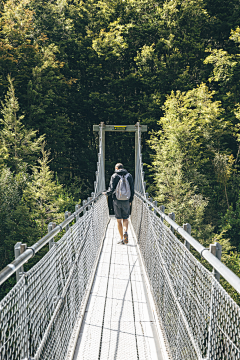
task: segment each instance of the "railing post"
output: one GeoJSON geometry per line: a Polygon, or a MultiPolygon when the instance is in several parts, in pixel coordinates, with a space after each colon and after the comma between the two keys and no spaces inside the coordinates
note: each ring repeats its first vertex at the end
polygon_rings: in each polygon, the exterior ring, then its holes
{"type": "MultiPolygon", "coordinates": [[[[56,223],[54,222],[50,222],[48,225],[48,233],[53,230],[56,226],[56,223]]],[[[53,247],[54,243],[54,238],[52,238],[49,242],[49,250],[53,247]]]]}
{"type": "MultiPolygon", "coordinates": [[[[24,253],[27,247],[27,244],[25,243],[21,243],[20,246],[20,255],[24,253]]],[[[23,264],[20,268],[19,278],[20,276],[21,278],[21,276],[24,272],[24,268],[23,264]]]]}
{"type": "MultiPolygon", "coordinates": [[[[20,255],[20,245],[22,244],[21,242],[17,242],[14,246],[14,251],[15,259],[17,259],[20,255]]],[[[20,277],[20,270],[19,268],[16,272],[16,282],[18,282],[20,277]]]]}
{"type": "MultiPolygon", "coordinates": [[[[66,211],[65,214],[65,221],[71,214],[71,212],[66,211]]],[[[70,227],[69,223],[66,227],[66,233],[69,229],[70,227]]]]}
{"type": "MultiPolygon", "coordinates": [[[[84,207],[87,201],[85,200],[83,200],[83,205],[84,207]]],[[[86,207],[83,211],[83,216],[86,212],[86,207]]]]}
{"type": "MultiPolygon", "coordinates": [[[[221,261],[222,250],[222,246],[217,242],[214,243],[216,244],[210,244],[210,252],[215,256],[221,261]]],[[[220,273],[213,268],[213,272],[214,276],[219,283],[220,281],[220,273]]]]}
{"type": "MultiPolygon", "coordinates": [[[[155,201],[157,200],[153,201],[154,207],[158,208],[157,207],[157,201],[155,201]]],[[[156,214],[157,213],[155,209],[154,210],[154,214],[156,214]]]]}
{"type": "MultiPolygon", "coordinates": [[[[52,231],[52,223],[51,221],[48,225],[48,233],[52,231]]],[[[53,240],[52,238],[49,242],[49,249],[50,251],[53,245],[53,240]]]]}
{"type": "MultiPolygon", "coordinates": [[[[183,228],[187,233],[191,235],[191,225],[188,223],[184,224],[183,223],[183,228]]],[[[190,245],[185,239],[184,244],[189,251],[190,249],[190,245]]]]}
{"type": "MultiPolygon", "coordinates": [[[[75,207],[75,212],[77,212],[79,210],[80,206],[80,204],[76,204],[75,207]]],[[[76,217],[76,222],[77,222],[79,218],[79,214],[77,214],[76,217]]]]}
{"type": "Polygon", "coordinates": [[[105,175],[105,133],[104,122],[101,122],[102,132],[102,147],[103,163],[103,171],[105,175]]]}
{"type": "MultiPolygon", "coordinates": [[[[87,209],[88,208],[87,210],[89,211],[91,209],[91,205],[88,205],[87,209]]],[[[88,202],[93,198],[89,197],[87,198],[87,202],[88,202]]]]}
{"type": "MultiPolygon", "coordinates": [[[[68,219],[68,211],[65,211],[64,217],[66,221],[67,217],[68,219]]],[[[66,226],[66,233],[68,229],[68,226],[66,226]]]]}
{"type": "Polygon", "coordinates": [[[145,171],[142,171],[142,180],[141,182],[141,178],[140,180],[141,184],[141,188],[143,185],[143,189],[141,190],[144,192],[146,190],[146,186],[144,185],[145,171]],[[143,184],[142,186],[142,182],[143,182],[143,184]]]}
{"type": "MultiPolygon", "coordinates": [[[[172,212],[168,214],[169,218],[173,220],[174,222],[175,220],[175,214],[176,213],[172,212]]],[[[171,225],[170,228],[170,229],[173,234],[174,234],[174,229],[171,225]]]]}
{"type": "MultiPolygon", "coordinates": [[[[159,208],[162,213],[166,212],[165,211],[165,206],[163,205],[162,204],[159,208]]],[[[163,217],[161,217],[161,221],[163,222],[163,217]]]]}
{"type": "MultiPolygon", "coordinates": [[[[148,199],[152,204],[153,200],[151,197],[149,198],[148,199]]],[[[149,206],[149,210],[152,210],[152,206],[150,204],[149,206]]]]}

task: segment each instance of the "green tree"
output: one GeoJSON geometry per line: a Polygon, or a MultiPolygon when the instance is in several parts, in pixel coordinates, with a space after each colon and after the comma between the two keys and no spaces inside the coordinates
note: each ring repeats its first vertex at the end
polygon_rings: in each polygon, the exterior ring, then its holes
{"type": "MultiPolygon", "coordinates": [[[[14,259],[14,245],[18,242],[26,242],[28,245],[34,243],[37,239],[37,230],[35,225],[31,221],[28,207],[22,202],[22,193],[29,175],[24,172],[20,172],[16,175],[4,166],[0,171],[0,220],[1,224],[0,231],[0,270],[3,268],[14,259]]],[[[9,280],[2,285],[0,291],[0,299],[6,295],[7,293],[15,283],[15,276],[12,276],[9,280]]]]}
{"type": "Polygon", "coordinates": [[[217,181],[223,185],[225,193],[227,205],[227,206],[229,210],[229,204],[227,192],[227,185],[228,181],[230,178],[233,171],[233,167],[235,160],[232,154],[230,156],[226,154],[220,154],[218,151],[215,155],[214,162],[214,166],[217,177],[217,181]]]}
{"type": "Polygon", "coordinates": [[[212,65],[212,72],[209,78],[210,86],[216,90],[216,98],[221,100],[222,104],[225,109],[225,119],[230,121],[234,126],[231,132],[227,138],[225,146],[230,149],[228,156],[232,153],[234,158],[234,162],[231,170],[232,174],[228,180],[229,185],[228,188],[229,205],[232,204],[234,208],[237,201],[240,187],[239,178],[239,153],[240,149],[239,144],[239,131],[240,107],[239,98],[240,94],[239,89],[240,79],[239,75],[240,65],[239,57],[240,37],[240,30],[239,25],[235,30],[231,30],[231,34],[229,38],[229,41],[224,44],[224,48],[215,48],[211,49],[210,54],[206,59],[204,63],[212,65]]]}
{"type": "Polygon", "coordinates": [[[218,151],[224,154],[225,149],[223,145],[225,136],[230,129],[230,124],[223,119],[223,110],[220,103],[212,100],[213,93],[209,92],[207,86],[203,84],[200,86],[187,92],[173,92],[167,99],[164,106],[164,116],[159,120],[160,130],[152,135],[150,144],[155,153],[153,157],[153,168],[157,191],[157,199],[166,206],[168,211],[174,211],[178,222],[182,223],[187,222],[191,223],[194,235],[198,238],[209,236],[209,231],[212,225],[216,226],[217,224],[219,205],[214,199],[214,193],[212,190],[216,181],[214,174],[214,160],[215,152],[218,151]],[[207,232],[204,236],[204,227],[207,232]],[[216,205],[215,209],[212,204],[216,205]]]}
{"type": "Polygon", "coordinates": [[[34,18],[36,17],[31,7],[32,0],[7,0],[1,3],[2,5],[0,20],[1,29],[0,34],[0,88],[3,92],[8,85],[7,76],[9,73],[15,80],[17,89],[21,98],[21,107],[23,106],[22,101],[26,92],[26,86],[31,76],[32,68],[36,65],[37,59],[36,55],[39,53],[44,45],[46,38],[42,33],[36,31],[34,18]]]}
{"type": "MultiPolygon", "coordinates": [[[[0,217],[2,225],[0,231],[0,257],[2,260],[3,264],[5,264],[12,259],[13,253],[14,240],[11,235],[16,229],[15,225],[11,230],[10,222],[14,221],[15,216],[14,212],[20,203],[21,202],[22,192],[26,182],[27,177],[26,173],[21,172],[15,175],[7,168],[3,168],[0,173],[0,196],[1,200],[0,205],[0,217]]],[[[23,214],[23,218],[25,215],[27,219],[26,214],[23,214]]]]}
{"type": "Polygon", "coordinates": [[[68,119],[66,107],[66,90],[68,90],[70,84],[61,72],[64,62],[64,56],[59,60],[57,55],[59,51],[61,36],[67,32],[67,27],[70,27],[71,20],[65,19],[64,25],[60,22],[65,15],[63,2],[52,3],[46,2],[42,8],[44,10],[41,18],[45,18],[44,28],[40,26],[38,7],[38,2],[31,0],[8,0],[4,2],[0,19],[1,24],[0,41],[0,89],[3,93],[7,86],[7,74],[10,74],[15,80],[14,84],[21,108],[25,116],[23,120],[23,125],[38,131],[40,135],[47,134],[47,146],[52,149],[52,157],[55,159],[51,166],[61,174],[62,168],[67,169],[67,162],[64,160],[69,156],[65,151],[69,149],[67,142],[71,133],[67,128],[68,119]],[[53,33],[60,35],[59,39],[48,39],[48,29],[52,29],[52,24],[60,24],[53,33]],[[49,12],[50,8],[59,9],[53,13],[49,12]],[[48,16],[46,24],[46,14],[50,15],[48,16]]]}
{"type": "Polygon", "coordinates": [[[47,224],[52,221],[58,221],[63,219],[63,215],[60,211],[60,207],[64,201],[61,195],[63,191],[62,189],[62,185],[57,183],[54,179],[54,175],[49,166],[50,161],[49,160],[50,152],[44,149],[45,143],[43,143],[41,149],[42,157],[38,161],[38,165],[33,166],[32,169],[33,172],[31,180],[27,183],[26,187],[23,192],[23,200],[29,208],[31,216],[32,221],[35,222],[39,231],[38,236],[40,238],[46,234],[47,230],[47,224]]]}
{"type": "MultiPolygon", "coordinates": [[[[221,100],[223,105],[227,112],[226,114],[231,121],[236,124],[236,118],[235,113],[236,107],[239,103],[239,99],[240,91],[239,93],[240,75],[239,77],[240,71],[239,51],[240,43],[240,30],[239,25],[235,30],[231,30],[231,34],[229,40],[232,44],[231,48],[223,49],[214,48],[209,50],[210,54],[205,60],[204,63],[213,65],[211,74],[209,80],[211,87],[216,89],[218,98],[221,100]]],[[[236,147],[234,150],[236,151],[236,147]]],[[[228,140],[231,141],[232,139],[228,140]]]]}
{"type": "Polygon", "coordinates": [[[12,79],[8,75],[9,87],[4,103],[2,103],[2,108],[1,112],[3,117],[0,121],[2,127],[0,131],[0,152],[5,156],[3,157],[5,164],[14,171],[18,171],[27,165],[32,165],[39,151],[44,138],[43,136],[36,138],[37,130],[27,130],[22,123],[24,116],[18,116],[19,108],[18,101],[16,97],[12,79]]]}

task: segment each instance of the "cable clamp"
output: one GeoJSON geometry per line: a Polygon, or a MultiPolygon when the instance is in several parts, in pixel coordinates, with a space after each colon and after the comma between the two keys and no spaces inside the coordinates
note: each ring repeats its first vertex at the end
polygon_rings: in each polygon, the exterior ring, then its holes
{"type": "Polygon", "coordinates": [[[27,247],[26,250],[30,249],[30,251],[31,249],[33,253],[32,256],[33,258],[35,255],[35,250],[31,247],[27,247]]]}
{"type": "Polygon", "coordinates": [[[208,248],[203,248],[205,249],[201,250],[200,254],[202,258],[202,254],[205,250],[209,251],[209,249],[208,248]]]}
{"type": "Polygon", "coordinates": [[[178,226],[176,230],[178,233],[179,231],[179,229],[183,229],[183,227],[182,226],[178,226]]]}

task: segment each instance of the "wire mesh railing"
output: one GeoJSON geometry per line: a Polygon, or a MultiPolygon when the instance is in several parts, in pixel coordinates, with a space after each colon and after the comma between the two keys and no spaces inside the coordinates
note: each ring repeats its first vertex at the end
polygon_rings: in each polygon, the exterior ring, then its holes
{"type": "MultiPolygon", "coordinates": [[[[0,360],[59,360],[72,358],[76,339],[73,335],[86,300],[92,278],[109,218],[106,197],[99,194],[105,190],[104,149],[104,137],[103,124],[99,125],[99,150],[94,193],[88,202],[84,201],[84,205],[62,223],[26,251],[0,272],[0,285],[66,226],[76,219],[76,223],[69,228],[63,236],[36,265],[22,276],[15,286],[0,303],[0,360]],[[83,211],[83,216],[79,216],[83,211]]],[[[133,202],[131,220],[141,252],[156,306],[159,320],[169,352],[169,356],[174,360],[185,360],[200,359],[211,360],[240,359],[240,309],[215,278],[191,253],[188,249],[173,233],[173,228],[191,245],[240,293],[240,279],[179,226],[160,211],[147,198],[141,151],[141,126],[137,123],[136,134],[135,183],[136,195],[133,202]],[[164,224],[163,219],[168,222],[171,228],[164,224]]]]}
{"type": "MultiPolygon", "coordinates": [[[[158,318],[164,335],[171,359],[177,360],[210,359],[224,360],[229,359],[240,359],[240,308],[226,292],[215,278],[213,273],[209,272],[191,253],[164,223],[160,212],[158,213],[140,193],[134,198],[131,219],[144,262],[158,314],[158,318]]],[[[180,228],[176,223],[172,223],[176,228],[180,228]]]]}
{"type": "Polygon", "coordinates": [[[15,286],[0,303],[0,360],[42,359],[49,360],[64,359],[66,355],[70,338],[78,315],[84,300],[90,278],[92,274],[109,218],[106,197],[101,195],[83,216],[78,218],[77,222],[73,225],[69,229],[58,242],[54,243],[52,249],[32,268],[22,276],[15,286]]]}

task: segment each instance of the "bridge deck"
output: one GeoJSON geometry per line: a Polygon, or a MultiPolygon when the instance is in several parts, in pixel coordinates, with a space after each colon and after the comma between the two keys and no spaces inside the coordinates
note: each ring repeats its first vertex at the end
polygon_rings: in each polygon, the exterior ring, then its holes
{"type": "Polygon", "coordinates": [[[142,270],[135,242],[130,229],[129,230],[129,242],[128,246],[116,244],[119,239],[116,220],[111,218],[107,231],[94,282],[92,288],[79,336],[74,356],[74,360],[93,360],[98,359],[111,360],[115,359],[122,360],[138,359],[147,360],[164,359],[163,350],[159,342],[152,313],[150,309],[148,297],[144,283],[142,270]]]}

